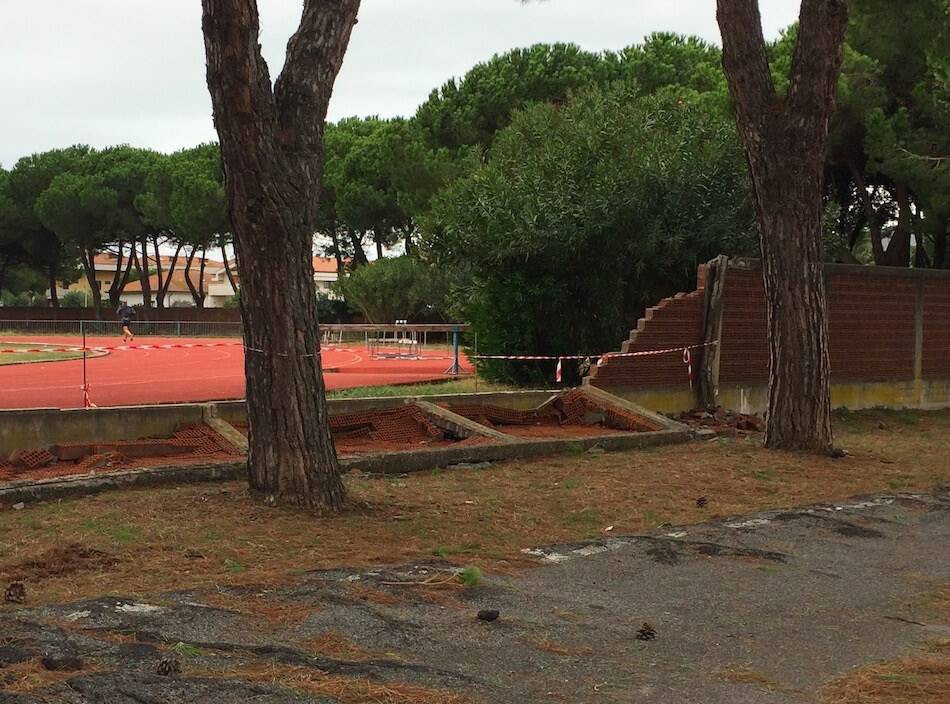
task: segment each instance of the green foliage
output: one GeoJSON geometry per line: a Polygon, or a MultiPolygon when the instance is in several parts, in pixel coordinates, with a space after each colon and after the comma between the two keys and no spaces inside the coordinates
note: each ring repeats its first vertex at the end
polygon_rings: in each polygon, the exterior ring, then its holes
{"type": "MultiPolygon", "coordinates": [[[[512,125],[498,135],[487,162],[470,176],[451,185],[438,201],[425,227],[427,247],[439,265],[446,268],[453,286],[452,313],[470,322],[479,336],[480,350],[488,354],[589,354],[614,349],[639,315],[661,297],[691,287],[697,265],[720,253],[748,254],[754,251],[755,236],[746,169],[733,123],[724,112],[709,111],[708,96],[685,89],[666,88],[654,96],[637,97],[635,88],[621,86],[584,93],[566,106],[534,105],[516,114],[512,125]]],[[[483,367],[489,377],[527,381],[535,367],[521,363],[496,363],[483,367]]]]}
{"type": "Polygon", "coordinates": [[[432,145],[458,151],[471,146],[483,149],[491,145],[497,133],[508,125],[517,111],[533,103],[566,104],[575,93],[584,91],[593,86],[605,87],[616,82],[627,82],[637,95],[651,94],[669,86],[681,86],[704,92],[726,95],[726,86],[718,49],[697,38],[667,33],[653,33],[641,44],[634,45],[618,53],[585,51],[573,44],[539,44],[494,56],[491,60],[476,65],[460,80],[452,79],[430,94],[428,100],[419,107],[414,119],[432,145]]]}
{"type": "Polygon", "coordinates": [[[337,292],[342,295],[348,304],[362,313],[369,322],[388,324],[401,319],[413,321],[435,317],[441,312],[445,293],[444,284],[437,270],[418,258],[403,256],[378,260],[356,269],[350,274],[340,279],[335,286],[337,292]]]}
{"type": "Polygon", "coordinates": [[[476,566],[467,566],[458,572],[458,578],[463,586],[471,588],[480,585],[483,581],[484,577],[481,569],[476,566]]]}
{"type": "Polygon", "coordinates": [[[65,308],[80,308],[84,307],[86,300],[85,295],[80,291],[68,291],[60,298],[60,305],[65,308]]]}
{"type": "Polygon", "coordinates": [[[171,648],[172,652],[181,657],[192,658],[196,658],[200,657],[205,653],[202,649],[190,644],[182,642],[178,642],[171,648]]]}

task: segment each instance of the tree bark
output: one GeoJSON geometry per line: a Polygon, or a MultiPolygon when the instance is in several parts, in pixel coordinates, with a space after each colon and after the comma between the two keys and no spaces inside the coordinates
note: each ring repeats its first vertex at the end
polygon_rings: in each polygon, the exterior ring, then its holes
{"type": "Polygon", "coordinates": [[[360,266],[368,264],[368,259],[363,248],[363,237],[355,232],[351,231],[347,233],[354,249],[354,266],[360,266]]]}
{"type": "Polygon", "coordinates": [[[910,266],[911,258],[912,227],[913,215],[910,206],[909,193],[907,187],[898,181],[895,185],[895,195],[899,208],[897,225],[891,236],[885,253],[884,260],[885,265],[889,266],[906,268],[910,266]]]}
{"type": "Polygon", "coordinates": [[[48,275],[50,290],[50,305],[54,308],[59,308],[60,305],[57,288],[57,275],[58,271],[55,263],[51,263],[48,268],[48,275]]]}
{"type": "Polygon", "coordinates": [[[203,310],[206,297],[206,289],[205,276],[207,257],[207,247],[203,247],[202,252],[199,271],[198,298],[196,302],[196,307],[203,310]]]}
{"type": "Polygon", "coordinates": [[[941,269],[948,265],[946,256],[947,248],[948,222],[948,216],[945,214],[937,216],[937,222],[934,233],[934,244],[933,267],[937,269],[941,269]]]}
{"type": "Polygon", "coordinates": [[[202,0],[208,83],[221,150],[224,175],[242,289],[240,301],[244,326],[249,439],[248,468],[250,488],[268,503],[293,505],[315,510],[340,510],[346,496],[330,431],[320,359],[317,302],[313,287],[312,246],[323,166],[322,135],[331,92],[356,19],[360,0],[305,0],[299,28],[288,43],[285,67],[273,87],[258,43],[259,19],[255,0],[202,0]]]}
{"type": "Polygon", "coordinates": [[[768,313],[770,368],[766,447],[829,452],[832,448],[829,352],[825,284],[823,275],[821,218],[825,149],[829,122],[834,110],[837,81],[842,59],[842,48],[847,22],[847,0],[802,0],[798,34],[787,97],[776,94],[769,66],[757,0],[718,0],[717,17],[723,40],[723,61],[738,127],[749,167],[760,234],[762,265],[768,313]]]}
{"type": "MultiPolygon", "coordinates": [[[[143,306],[146,310],[150,310],[152,306],[152,302],[150,282],[150,271],[148,263],[148,234],[143,234],[139,243],[141,248],[140,267],[140,282],[142,290],[143,300],[143,306]]],[[[133,250],[135,246],[133,243],[133,250]]]]}
{"type": "Polygon", "coordinates": [[[191,278],[191,271],[194,258],[197,252],[197,247],[192,247],[187,257],[184,272],[184,278],[194,303],[196,307],[199,307],[199,294],[191,278]]]}
{"type": "Polygon", "coordinates": [[[80,253],[80,258],[83,271],[90,289],[97,318],[101,318],[101,291],[95,276],[94,264],[95,254],[95,249],[81,248],[80,253]]]}
{"type": "Polygon", "coordinates": [[[239,288],[229,261],[226,249],[226,245],[222,243],[221,246],[221,250],[225,272],[228,280],[234,292],[234,296],[238,294],[239,288]]]}
{"type": "Polygon", "coordinates": [[[848,164],[865,216],[871,241],[874,260],[876,265],[883,265],[885,261],[885,251],[883,245],[883,237],[881,220],[874,208],[862,170],[854,164],[848,164]]]}
{"type": "MultiPolygon", "coordinates": [[[[176,246],[176,250],[170,262],[168,271],[166,273],[165,278],[161,285],[156,297],[157,308],[164,308],[164,302],[173,277],[183,245],[180,241],[176,246]]],[[[156,252],[158,251],[157,247],[156,252]]]]}

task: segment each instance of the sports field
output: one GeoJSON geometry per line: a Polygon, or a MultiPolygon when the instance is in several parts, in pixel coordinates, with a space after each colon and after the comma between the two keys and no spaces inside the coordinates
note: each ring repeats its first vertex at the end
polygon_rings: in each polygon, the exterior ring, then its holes
{"type": "Polygon", "coordinates": [[[0,366],[21,364],[34,362],[53,361],[61,361],[71,359],[81,358],[82,352],[77,349],[66,349],[59,347],[38,346],[34,344],[8,343],[0,342],[0,366]]]}
{"type": "MultiPolygon", "coordinates": [[[[133,345],[121,345],[114,337],[88,338],[87,345],[101,351],[86,360],[86,377],[90,401],[98,406],[112,406],[239,399],[244,397],[244,350],[234,338],[191,338],[137,337],[133,345]]],[[[19,352],[23,350],[65,349],[76,344],[75,336],[40,336],[0,340],[0,350],[17,349],[17,353],[0,353],[0,359],[34,355],[35,364],[13,364],[0,367],[0,409],[43,407],[75,408],[84,406],[82,358],[65,361],[50,361],[76,352],[19,352]]],[[[419,359],[374,359],[363,346],[330,345],[321,348],[327,390],[415,383],[454,378],[446,373],[452,362],[443,350],[429,350],[419,359]]],[[[462,359],[463,373],[471,373],[471,366],[462,359]]]]}

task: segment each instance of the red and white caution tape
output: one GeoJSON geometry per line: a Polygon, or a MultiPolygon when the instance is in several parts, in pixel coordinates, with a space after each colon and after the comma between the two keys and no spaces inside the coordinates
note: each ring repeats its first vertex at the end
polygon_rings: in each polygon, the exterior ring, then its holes
{"type": "Polygon", "coordinates": [[[694,349],[702,348],[718,344],[714,342],[696,345],[682,346],[665,349],[623,353],[619,352],[611,352],[599,354],[583,355],[476,355],[471,357],[472,359],[495,360],[524,360],[545,361],[568,360],[599,359],[598,365],[611,358],[649,356],[688,352],[694,349]]]}
{"type": "Polygon", "coordinates": [[[80,387],[83,392],[84,398],[84,408],[97,408],[97,405],[92,402],[90,396],[91,385],[87,383],[80,387]]]}
{"type": "Polygon", "coordinates": [[[524,360],[535,361],[557,361],[555,376],[556,382],[562,382],[562,360],[585,360],[597,358],[597,365],[601,366],[608,360],[612,358],[638,357],[663,355],[675,353],[682,353],[683,362],[687,368],[688,378],[691,390],[693,383],[692,350],[719,344],[716,342],[663,349],[623,353],[619,352],[612,352],[599,355],[479,355],[471,357],[474,359],[520,361],[524,360]]]}

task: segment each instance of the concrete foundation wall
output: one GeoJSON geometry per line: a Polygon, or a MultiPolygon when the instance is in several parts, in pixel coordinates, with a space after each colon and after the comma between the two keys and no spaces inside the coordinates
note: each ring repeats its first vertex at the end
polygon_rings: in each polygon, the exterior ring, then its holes
{"type": "MultiPolygon", "coordinates": [[[[874,408],[894,408],[937,409],[950,407],[950,379],[868,382],[845,382],[832,384],[832,407],[854,410],[874,408]]],[[[766,384],[722,384],[719,397],[721,405],[742,413],[765,413],[768,405],[768,390],[766,384]]]]}
{"type": "Polygon", "coordinates": [[[185,425],[197,425],[203,423],[203,407],[199,404],[171,404],[161,406],[82,409],[37,409],[0,411],[0,454],[8,454],[14,450],[41,447],[53,444],[89,442],[91,438],[98,441],[126,440],[147,437],[166,437],[172,435],[178,427],[185,425]]]}
{"type": "MultiPolygon", "coordinates": [[[[136,439],[146,437],[169,437],[182,426],[202,424],[204,420],[204,409],[210,405],[214,407],[216,416],[230,423],[246,423],[246,408],[244,400],[209,404],[176,404],[128,407],[107,407],[88,409],[35,409],[0,411],[0,455],[6,455],[15,450],[41,447],[53,444],[136,439]]],[[[328,404],[331,415],[397,407],[417,398],[436,404],[449,402],[495,404],[525,411],[538,406],[557,392],[553,391],[525,391],[407,397],[392,397],[330,400],[328,404]]]]}

